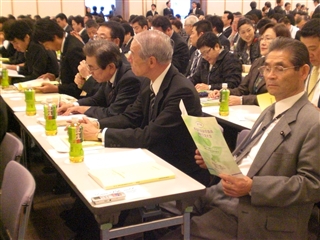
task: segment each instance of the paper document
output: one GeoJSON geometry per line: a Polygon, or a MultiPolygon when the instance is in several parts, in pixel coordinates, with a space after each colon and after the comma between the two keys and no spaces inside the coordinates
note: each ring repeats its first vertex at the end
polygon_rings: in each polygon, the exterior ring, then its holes
{"type": "MultiPolygon", "coordinates": [[[[8,71],[8,75],[9,77],[20,78],[24,78],[25,76],[24,75],[20,75],[16,70],[7,69],[8,71]]],[[[0,70],[0,74],[2,77],[2,73],[0,70]]]]}
{"type": "Polygon", "coordinates": [[[27,81],[14,84],[14,86],[20,91],[22,91],[28,88],[29,83],[32,88],[38,87],[41,87],[42,85],[42,83],[49,83],[54,85],[58,85],[60,83],[57,81],[50,81],[47,79],[35,79],[33,80],[27,81]]]}
{"type": "Polygon", "coordinates": [[[217,122],[215,117],[195,117],[187,115],[185,107],[181,100],[180,107],[182,113],[182,117],[197,147],[201,155],[204,160],[209,171],[213,175],[218,175],[221,173],[223,173],[235,176],[242,176],[242,174],[232,155],[226,142],[221,131],[221,129],[217,122]]]}
{"type": "Polygon", "coordinates": [[[265,94],[261,94],[257,95],[257,100],[260,107],[262,111],[271,105],[276,102],[276,101],[274,96],[269,94],[270,93],[263,93],[265,94]]]}
{"type": "Polygon", "coordinates": [[[146,183],[171,179],[175,178],[175,174],[171,170],[164,167],[154,162],[146,163],[133,164],[125,166],[112,168],[98,169],[92,169],[88,171],[90,177],[92,177],[102,188],[107,189],[118,188],[133,185],[146,183]]]}

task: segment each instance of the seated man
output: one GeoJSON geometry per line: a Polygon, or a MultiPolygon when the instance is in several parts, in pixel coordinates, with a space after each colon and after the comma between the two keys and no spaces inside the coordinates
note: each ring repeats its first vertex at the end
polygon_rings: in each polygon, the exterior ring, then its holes
{"type": "MultiPolygon", "coordinates": [[[[99,89],[100,85],[91,75],[85,60],[78,65],[79,74],[77,74],[75,78],[75,82],[80,90],[82,88],[81,97],[86,97],[93,96],[99,89]]],[[[99,27],[95,36],[95,40],[99,40],[99,39],[112,42],[116,44],[120,48],[123,44],[125,31],[121,24],[113,21],[102,23],[99,27]]],[[[119,49],[122,63],[129,65],[126,57],[123,52],[119,49]]]]}
{"type": "Polygon", "coordinates": [[[189,55],[189,50],[186,42],[179,34],[174,31],[173,32],[172,26],[168,18],[163,16],[156,16],[152,21],[152,26],[154,30],[158,30],[164,33],[170,37],[173,41],[173,48],[174,50],[172,58],[172,64],[178,69],[180,73],[185,74],[188,64],[190,56],[189,55]]]}
{"type": "Polygon", "coordinates": [[[69,33],[73,35],[79,36],[84,43],[87,43],[89,40],[89,36],[85,27],[84,22],[84,18],[82,16],[78,15],[72,18],[72,25],[73,31],[69,33]]]}
{"type": "MultiPolygon", "coordinates": [[[[38,88],[38,90],[44,93],[55,93],[66,94],[74,97],[78,99],[80,96],[81,91],[74,82],[74,78],[78,71],[77,68],[79,64],[85,57],[82,50],[83,46],[83,43],[75,37],[67,33],[56,23],[50,20],[46,19],[41,19],[35,23],[34,37],[34,41],[41,43],[47,50],[61,51],[60,72],[60,79],[61,83],[59,86],[55,86],[49,83],[43,83],[43,86],[38,88]]],[[[55,80],[55,75],[48,73],[39,77],[48,78],[51,80],[55,80]]]]}
{"type": "Polygon", "coordinates": [[[222,87],[222,83],[228,83],[228,88],[234,88],[238,86],[241,81],[242,67],[240,60],[234,55],[228,51],[222,49],[218,37],[212,32],[207,32],[200,37],[197,42],[197,49],[199,49],[203,58],[194,75],[190,79],[195,86],[198,91],[206,90],[221,89],[222,87]]]}
{"type": "MultiPolygon", "coordinates": [[[[243,175],[242,177],[236,177],[220,173],[221,182],[207,189],[206,195],[198,200],[195,205],[196,212],[201,215],[191,218],[191,239],[308,239],[308,223],[314,203],[320,200],[320,176],[319,159],[320,113],[308,100],[307,95],[304,91],[304,84],[310,70],[308,49],[301,42],[288,38],[277,38],[271,45],[263,67],[261,71],[264,76],[269,93],[276,97],[276,103],[267,108],[259,117],[248,135],[233,153],[243,175]]],[[[180,232],[170,233],[165,239],[179,239],[180,232]]],[[[197,153],[195,159],[200,166],[205,167],[202,157],[197,153]]]]}
{"type": "Polygon", "coordinates": [[[150,78],[150,81],[143,81],[140,92],[135,102],[131,105],[120,115],[99,120],[101,131],[95,122],[90,122],[86,117],[83,121],[84,135],[85,140],[96,140],[101,139],[106,147],[146,148],[179,169],[200,182],[206,185],[209,183],[209,176],[208,171],[199,168],[195,163],[192,156],[195,149],[195,145],[181,117],[181,113],[179,107],[180,100],[184,100],[183,101],[189,114],[195,116],[202,116],[202,111],[198,95],[191,83],[171,64],[173,50],[170,37],[159,31],[150,30],[137,34],[134,39],[131,45],[130,54],[128,59],[131,64],[133,73],[138,76],[150,78]]]}
{"type": "Polygon", "coordinates": [[[8,69],[17,70],[19,74],[25,75],[25,78],[19,78],[13,79],[13,83],[35,79],[44,74],[48,72],[57,77],[59,73],[59,68],[56,56],[54,52],[47,50],[41,45],[33,41],[32,36],[32,29],[28,23],[24,20],[14,21],[7,21],[4,25],[4,30],[5,38],[12,43],[13,47],[18,51],[24,53],[25,59],[24,66],[12,65],[7,66],[8,69]]]}
{"type": "Polygon", "coordinates": [[[95,81],[102,84],[94,96],[80,99],[78,102],[66,104],[64,102],[58,110],[60,113],[64,113],[64,115],[68,115],[71,113],[83,113],[90,117],[93,117],[99,119],[117,115],[123,112],[128,105],[134,102],[140,89],[140,81],[132,72],[129,65],[122,64],[120,52],[118,46],[111,42],[103,40],[95,40],[97,41],[92,41],[86,44],[84,48],[84,52],[86,56],[86,62],[95,81]]]}

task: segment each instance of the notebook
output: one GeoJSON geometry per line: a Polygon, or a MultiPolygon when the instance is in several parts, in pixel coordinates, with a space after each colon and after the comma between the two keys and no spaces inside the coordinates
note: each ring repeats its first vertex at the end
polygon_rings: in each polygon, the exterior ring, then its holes
{"type": "Polygon", "coordinates": [[[165,180],[171,179],[175,178],[175,174],[171,170],[160,165],[154,162],[150,162],[148,163],[139,163],[131,165],[124,166],[111,168],[93,169],[88,170],[89,176],[93,178],[102,188],[107,189],[119,188],[127,186],[146,183],[165,180]]]}

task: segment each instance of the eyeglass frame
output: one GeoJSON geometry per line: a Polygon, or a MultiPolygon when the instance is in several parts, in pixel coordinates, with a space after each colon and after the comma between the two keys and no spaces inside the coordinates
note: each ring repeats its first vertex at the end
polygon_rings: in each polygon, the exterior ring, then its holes
{"type": "Polygon", "coordinates": [[[259,70],[260,74],[265,75],[270,74],[272,70],[275,74],[282,74],[287,70],[291,69],[300,68],[300,66],[282,67],[284,66],[282,66],[277,65],[272,67],[268,66],[262,66],[258,68],[258,72],[259,70]],[[270,68],[269,72],[268,73],[264,73],[266,69],[266,68],[270,68]],[[276,68],[276,72],[275,70],[276,68]]]}
{"type": "Polygon", "coordinates": [[[105,37],[101,37],[97,34],[96,33],[93,37],[93,40],[111,40],[115,38],[105,36],[103,35],[105,37]]]}
{"type": "Polygon", "coordinates": [[[210,49],[204,51],[204,53],[199,52],[201,53],[201,56],[207,56],[212,49],[212,47],[208,48],[210,49]]]}

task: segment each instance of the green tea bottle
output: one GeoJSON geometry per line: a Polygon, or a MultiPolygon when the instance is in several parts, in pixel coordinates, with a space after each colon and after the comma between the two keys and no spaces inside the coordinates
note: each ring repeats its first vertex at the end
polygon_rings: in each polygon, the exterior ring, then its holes
{"type": "Polygon", "coordinates": [[[57,125],[56,121],[57,115],[57,108],[56,104],[52,102],[52,98],[50,97],[46,99],[46,104],[44,105],[44,109],[45,127],[45,131],[47,136],[53,136],[57,134],[57,125]]]}
{"type": "Polygon", "coordinates": [[[222,116],[228,116],[229,114],[229,99],[230,91],[228,89],[228,85],[227,83],[223,83],[222,85],[222,89],[220,91],[220,101],[219,114],[222,116]]]}
{"type": "Polygon", "coordinates": [[[28,116],[32,116],[36,115],[35,97],[35,92],[32,88],[31,85],[28,85],[26,90],[24,91],[25,95],[26,109],[26,115],[28,116]]]}
{"type": "Polygon", "coordinates": [[[78,163],[83,162],[84,158],[84,153],[82,145],[83,139],[83,128],[78,122],[78,118],[74,117],[72,120],[71,124],[68,127],[68,132],[70,147],[69,157],[70,161],[74,163],[78,163]]]}

